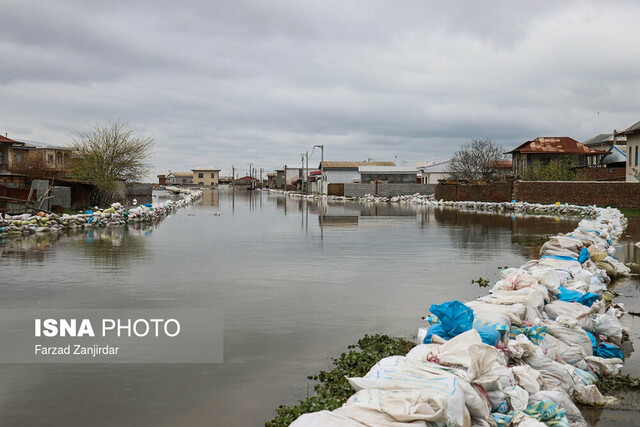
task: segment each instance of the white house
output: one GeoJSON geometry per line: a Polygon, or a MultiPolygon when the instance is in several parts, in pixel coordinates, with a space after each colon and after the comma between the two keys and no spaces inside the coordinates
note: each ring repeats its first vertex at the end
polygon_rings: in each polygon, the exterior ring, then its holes
{"type": "Polygon", "coordinates": [[[619,134],[627,136],[627,152],[626,175],[626,181],[631,182],[639,182],[635,175],[635,172],[640,172],[639,161],[640,133],[640,121],[639,121],[619,134]]]}
{"type": "Polygon", "coordinates": [[[448,175],[448,167],[450,160],[440,162],[425,166],[419,168],[422,174],[423,179],[423,183],[428,184],[437,184],[438,180],[445,179],[448,175]]]}
{"type": "Polygon", "coordinates": [[[319,169],[323,169],[326,183],[356,183],[360,182],[360,173],[358,169],[361,166],[395,166],[395,163],[391,161],[363,161],[359,162],[341,161],[324,161],[319,165],[319,169]]]}

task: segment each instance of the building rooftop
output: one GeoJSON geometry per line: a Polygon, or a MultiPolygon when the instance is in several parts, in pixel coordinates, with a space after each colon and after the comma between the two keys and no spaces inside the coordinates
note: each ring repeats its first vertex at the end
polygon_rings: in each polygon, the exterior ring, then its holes
{"type": "Polygon", "coordinates": [[[0,136],[0,142],[11,143],[19,143],[19,141],[16,141],[5,136],[1,135],[0,136]]]}
{"type": "Polygon", "coordinates": [[[426,166],[420,168],[423,172],[428,173],[443,173],[448,172],[448,164],[450,163],[450,159],[445,161],[439,162],[426,166]]]}
{"type": "Polygon", "coordinates": [[[604,154],[606,151],[594,150],[569,137],[539,137],[531,141],[526,142],[506,154],[519,153],[538,153],[561,154],[604,154]]]}
{"type": "Polygon", "coordinates": [[[506,160],[500,160],[496,161],[488,162],[489,167],[496,169],[511,169],[512,167],[512,160],[508,160],[504,159],[506,160]]]}
{"type": "Polygon", "coordinates": [[[640,121],[639,121],[628,128],[622,132],[620,133],[624,135],[628,135],[638,133],[640,132],[640,121]]]}
{"type": "Polygon", "coordinates": [[[357,170],[361,173],[380,174],[417,174],[417,168],[409,168],[405,166],[375,166],[367,165],[365,166],[359,166],[357,170]]]}
{"type": "Polygon", "coordinates": [[[193,173],[191,172],[172,172],[168,175],[172,175],[175,177],[193,177],[193,173]]]}
{"type": "Polygon", "coordinates": [[[219,171],[221,170],[212,166],[199,166],[201,167],[197,167],[190,169],[193,171],[219,171]]]}
{"type": "Polygon", "coordinates": [[[354,161],[323,161],[322,165],[324,169],[338,168],[342,168],[355,169],[361,166],[395,166],[395,163],[391,161],[354,161]]]}
{"type": "MultiPolygon", "coordinates": [[[[593,137],[581,143],[588,147],[599,145],[605,143],[613,143],[613,134],[600,134],[593,137]]],[[[616,140],[617,145],[621,143],[626,143],[626,136],[622,135],[617,135],[616,140]]]]}

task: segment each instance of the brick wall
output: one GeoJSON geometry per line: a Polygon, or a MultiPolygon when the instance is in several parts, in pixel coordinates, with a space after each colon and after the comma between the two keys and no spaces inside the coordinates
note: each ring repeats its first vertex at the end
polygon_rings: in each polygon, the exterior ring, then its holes
{"type": "Polygon", "coordinates": [[[606,168],[607,167],[590,168],[578,169],[578,179],[586,181],[626,181],[626,167],[622,167],[606,168]]]}
{"type": "Polygon", "coordinates": [[[473,201],[496,202],[506,202],[511,200],[513,183],[509,181],[507,182],[499,182],[484,184],[438,184],[435,189],[435,197],[437,200],[456,201],[473,201]]]}
{"type": "Polygon", "coordinates": [[[557,202],[586,205],[612,206],[634,208],[640,208],[640,187],[639,183],[617,182],[585,182],[581,181],[569,182],[537,182],[517,181],[514,185],[513,198],[518,201],[523,201],[549,204],[557,202]]]}

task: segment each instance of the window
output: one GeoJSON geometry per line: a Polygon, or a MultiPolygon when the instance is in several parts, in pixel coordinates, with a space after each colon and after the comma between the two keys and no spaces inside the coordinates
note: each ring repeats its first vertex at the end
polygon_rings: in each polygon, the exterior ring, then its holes
{"type": "Polygon", "coordinates": [[[19,164],[21,164],[23,162],[24,158],[24,154],[23,153],[19,153],[15,155],[16,162],[19,164]]]}
{"type": "Polygon", "coordinates": [[[204,182],[199,182],[198,185],[204,185],[204,182]]]}
{"type": "Polygon", "coordinates": [[[56,156],[56,161],[58,166],[62,166],[62,160],[63,162],[62,153],[57,153],[56,156]]]}
{"type": "Polygon", "coordinates": [[[635,146],[635,166],[638,166],[638,146],[635,146]]]}
{"type": "Polygon", "coordinates": [[[211,179],[215,179],[215,173],[213,172],[211,172],[211,179]]]}
{"type": "Polygon", "coordinates": [[[49,154],[47,160],[49,164],[53,164],[54,158],[53,154],[49,154]]]}
{"type": "Polygon", "coordinates": [[[200,172],[199,174],[198,172],[198,178],[202,178],[204,177],[204,173],[200,172]]]}

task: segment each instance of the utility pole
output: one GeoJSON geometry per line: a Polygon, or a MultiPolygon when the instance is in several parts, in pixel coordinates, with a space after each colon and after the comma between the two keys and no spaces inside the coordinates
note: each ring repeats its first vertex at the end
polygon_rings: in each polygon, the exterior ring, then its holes
{"type": "Polygon", "coordinates": [[[253,179],[252,171],[253,163],[249,162],[251,163],[248,163],[249,169],[250,184],[250,188],[253,188],[253,179]]]}
{"type": "MultiPolygon", "coordinates": [[[[301,156],[301,168],[304,172],[304,153],[302,153],[301,156]]],[[[301,176],[302,180],[301,188],[303,195],[304,193],[304,176],[301,176]]]]}
{"type": "Polygon", "coordinates": [[[324,156],[324,145],[314,145],[314,148],[318,146],[321,150],[321,164],[320,162],[321,170],[321,179],[320,194],[324,194],[324,160],[323,162],[324,156]]]}
{"type": "Polygon", "coordinates": [[[305,191],[308,195],[309,191],[308,189],[309,187],[309,180],[308,176],[309,162],[309,154],[307,150],[306,152],[306,158],[305,177],[306,189],[305,191]]]}
{"type": "Polygon", "coordinates": [[[235,168],[232,164],[232,176],[231,183],[232,187],[235,187],[235,168]]]}
{"type": "Polygon", "coordinates": [[[262,188],[263,182],[263,168],[260,168],[260,188],[262,188]]]}

